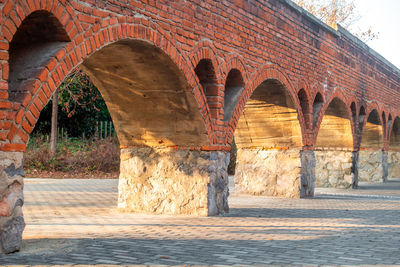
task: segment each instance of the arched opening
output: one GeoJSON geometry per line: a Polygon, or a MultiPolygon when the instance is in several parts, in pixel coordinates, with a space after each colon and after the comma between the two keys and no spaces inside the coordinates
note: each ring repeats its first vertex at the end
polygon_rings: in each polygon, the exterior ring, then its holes
{"type": "Polygon", "coordinates": [[[301,107],[304,119],[308,129],[309,128],[312,126],[310,125],[312,118],[312,114],[310,113],[310,109],[307,95],[305,90],[304,89],[300,89],[298,93],[298,97],[301,107]]]}
{"type": "Polygon", "coordinates": [[[56,17],[52,14],[46,11],[36,11],[29,15],[22,23],[15,34],[10,44],[10,53],[9,66],[10,70],[9,79],[9,97],[11,101],[21,102],[25,95],[29,93],[29,86],[26,86],[32,78],[37,76],[41,72],[48,61],[61,49],[70,41],[68,36],[63,27],[56,17]]]}
{"type": "MultiPolygon", "coordinates": [[[[392,124],[393,121],[391,113],[390,115],[389,113],[387,125],[387,130],[390,131],[392,124]]],[[[389,135],[390,137],[390,133],[388,133],[389,135]]]]}
{"type": "Polygon", "coordinates": [[[352,102],[350,106],[353,123],[357,122],[356,121],[357,113],[356,109],[356,105],[355,102],[352,102]]]}
{"type": "Polygon", "coordinates": [[[301,165],[299,152],[302,146],[302,135],[296,107],[286,87],[279,80],[269,79],[263,82],[256,88],[251,96],[248,100],[240,117],[235,132],[235,141],[237,148],[237,165],[234,179],[237,191],[255,194],[295,197],[299,197],[299,186],[301,165]]]}
{"type": "Polygon", "coordinates": [[[374,182],[378,182],[382,181],[384,173],[382,161],[383,156],[382,152],[383,146],[383,131],[382,122],[379,114],[377,110],[373,109],[369,114],[366,122],[362,128],[361,144],[359,156],[359,181],[374,182]]]}
{"type": "Polygon", "coordinates": [[[313,106],[313,126],[314,128],[316,124],[318,119],[318,115],[323,104],[323,98],[321,94],[319,93],[317,93],[314,99],[313,106]]]}
{"type": "Polygon", "coordinates": [[[370,149],[382,149],[383,143],[383,134],[382,123],[379,114],[376,109],[375,109],[370,112],[366,122],[363,128],[361,146],[361,148],[370,149]]]}
{"type": "Polygon", "coordinates": [[[229,121],[232,115],[240,96],[242,91],[244,87],[244,81],[242,75],[240,71],[236,69],[232,69],[228,74],[225,84],[224,103],[224,121],[229,121]]]}
{"type": "Polygon", "coordinates": [[[338,98],[334,98],[329,104],[323,116],[317,137],[316,144],[316,149],[315,153],[316,157],[316,186],[323,187],[337,187],[348,188],[352,183],[352,173],[351,169],[352,165],[352,159],[353,139],[350,115],[344,102],[338,98]]]}
{"type": "Polygon", "coordinates": [[[83,62],[82,67],[90,76],[101,92],[107,104],[114,122],[120,142],[122,147],[143,146],[200,146],[208,144],[208,139],[204,123],[197,104],[190,90],[187,90],[187,83],[182,73],[167,55],[158,48],[144,41],[125,39],[107,46],[98,51],[83,62]]]}
{"type": "Polygon", "coordinates": [[[222,114],[220,114],[222,102],[223,98],[220,95],[219,88],[217,80],[215,73],[214,67],[210,59],[203,59],[196,65],[195,72],[199,80],[202,87],[203,91],[207,98],[207,102],[210,109],[211,114],[212,118],[219,118],[220,116],[222,120],[222,114]]]}
{"type": "Polygon", "coordinates": [[[366,112],[364,106],[362,106],[360,107],[358,124],[360,133],[362,133],[364,124],[364,120],[366,115],[366,112]]]}
{"type": "MultiPolygon", "coordinates": [[[[389,145],[388,158],[388,178],[391,179],[396,178],[400,178],[400,118],[396,117],[393,123],[392,129],[391,129],[389,145]]],[[[391,114],[390,117],[391,119],[391,114]]]]}
{"type": "MultiPolygon", "coordinates": [[[[202,147],[209,146],[208,132],[198,104],[184,75],[170,57],[161,49],[146,41],[131,39],[125,39],[105,46],[84,60],[80,67],[91,79],[101,93],[110,112],[121,147],[121,161],[119,182],[111,186],[119,191],[112,191],[118,198],[118,207],[128,211],[154,213],[175,214],[212,215],[226,212],[228,208],[227,201],[228,192],[227,185],[228,181],[226,173],[219,169],[214,174],[209,166],[217,165],[216,161],[227,162],[228,153],[201,150],[202,147]]],[[[10,181],[22,181],[23,174],[16,173],[10,181]]],[[[22,218],[21,213],[15,213],[18,219],[22,218]]],[[[34,77],[35,73],[30,73],[28,79],[34,77]]],[[[22,156],[19,165],[14,166],[22,166],[22,156]]],[[[36,120],[28,122],[34,125],[36,120]]],[[[19,184],[20,191],[24,188],[19,184]]]]}
{"type": "Polygon", "coordinates": [[[338,98],[334,98],[330,103],[324,114],[319,130],[317,137],[316,143],[315,147],[332,148],[347,148],[351,150],[353,146],[352,130],[350,118],[347,107],[343,101],[338,98]]]}
{"type": "Polygon", "coordinates": [[[387,123],[386,114],[383,110],[382,114],[381,119],[382,117],[382,125],[383,137],[386,138],[387,130],[387,123]]]}

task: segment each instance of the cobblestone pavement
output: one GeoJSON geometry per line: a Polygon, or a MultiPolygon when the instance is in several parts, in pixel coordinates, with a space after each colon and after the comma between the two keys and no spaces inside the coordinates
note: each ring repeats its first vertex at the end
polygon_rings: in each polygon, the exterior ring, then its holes
{"type": "Polygon", "coordinates": [[[8,255],[0,255],[0,263],[4,265],[10,264],[33,265],[57,264],[61,265],[78,264],[127,265],[129,264],[170,265],[182,264],[193,265],[267,265],[271,264],[286,265],[319,265],[323,264],[338,265],[400,265],[400,179],[383,185],[362,185],[360,190],[318,189],[315,199],[287,199],[267,197],[243,196],[232,195],[229,200],[231,209],[229,215],[214,217],[161,216],[120,213],[116,208],[117,192],[117,180],[80,180],[26,179],[24,212],[27,225],[24,235],[24,243],[21,252],[8,255]]]}

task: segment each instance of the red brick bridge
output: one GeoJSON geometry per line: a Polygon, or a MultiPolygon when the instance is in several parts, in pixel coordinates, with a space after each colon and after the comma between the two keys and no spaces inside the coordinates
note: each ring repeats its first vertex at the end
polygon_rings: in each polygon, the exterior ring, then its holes
{"type": "Polygon", "coordinates": [[[332,29],[288,0],[183,1],[125,0],[0,0],[0,227],[3,253],[19,249],[24,223],[22,212],[23,198],[23,152],[40,113],[64,78],[77,66],[87,72],[104,97],[113,119],[121,146],[121,169],[119,191],[119,208],[133,211],[170,214],[213,215],[228,212],[228,181],[227,168],[232,141],[237,146],[236,190],[243,193],[291,197],[313,196],[314,186],[357,187],[358,181],[383,181],[400,175],[400,71],[390,63],[342,28],[332,29]]]}

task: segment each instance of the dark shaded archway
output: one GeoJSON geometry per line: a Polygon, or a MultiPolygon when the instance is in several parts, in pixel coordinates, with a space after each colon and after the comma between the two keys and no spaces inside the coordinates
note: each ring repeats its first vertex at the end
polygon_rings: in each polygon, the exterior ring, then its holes
{"type": "Polygon", "coordinates": [[[45,66],[70,40],[66,32],[61,24],[53,14],[47,11],[35,11],[25,18],[15,34],[10,45],[9,54],[10,52],[9,66],[10,70],[9,79],[9,97],[11,101],[22,102],[24,98],[28,94],[35,94],[33,85],[34,81],[34,77],[38,76],[42,72],[46,72],[45,66]]]}
{"type": "Polygon", "coordinates": [[[237,69],[232,69],[228,74],[227,78],[226,78],[224,98],[224,116],[223,120],[225,121],[229,121],[238,102],[238,100],[242,92],[244,87],[244,83],[243,78],[241,72],[237,69]]]}
{"type": "Polygon", "coordinates": [[[211,113],[212,118],[219,119],[223,118],[220,106],[221,107],[223,99],[220,93],[218,82],[216,76],[214,67],[210,59],[201,59],[195,68],[195,72],[197,76],[207,99],[207,103],[211,113]]]}
{"type": "Polygon", "coordinates": [[[313,103],[313,126],[314,128],[317,122],[319,113],[323,105],[323,98],[321,94],[321,93],[318,92],[315,97],[313,103]]]}

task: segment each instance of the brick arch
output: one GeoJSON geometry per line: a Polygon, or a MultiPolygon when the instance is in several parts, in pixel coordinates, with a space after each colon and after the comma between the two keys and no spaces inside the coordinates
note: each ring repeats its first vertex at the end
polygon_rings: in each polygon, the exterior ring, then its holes
{"type": "Polygon", "coordinates": [[[330,97],[328,101],[324,101],[323,105],[320,110],[319,113],[317,122],[314,127],[313,143],[314,145],[317,143],[317,139],[320,131],[321,124],[326,113],[328,108],[335,99],[337,99],[342,102],[345,106],[350,124],[351,128],[352,138],[353,148],[356,141],[356,129],[354,119],[352,115],[353,113],[351,109],[351,103],[355,102],[355,99],[351,98],[350,99],[346,97],[345,96],[341,91],[337,90],[330,96],[330,97]]]}
{"type": "Polygon", "coordinates": [[[222,64],[218,67],[220,80],[220,83],[225,84],[225,82],[227,78],[229,73],[232,69],[236,69],[240,71],[243,78],[244,83],[247,84],[248,80],[248,74],[246,65],[242,56],[238,54],[234,53],[230,54],[224,58],[224,63],[222,64]]]}
{"type": "Polygon", "coordinates": [[[193,68],[195,68],[199,62],[203,59],[207,59],[211,60],[217,75],[219,73],[218,69],[219,65],[218,59],[217,50],[211,41],[207,40],[203,40],[198,42],[197,42],[195,46],[192,49],[189,55],[192,65],[193,68]]]}
{"type": "Polygon", "coordinates": [[[238,122],[240,117],[247,102],[252,94],[257,88],[261,84],[266,80],[270,79],[279,81],[285,88],[288,92],[295,107],[298,115],[297,118],[298,118],[302,136],[302,141],[304,145],[306,142],[306,127],[305,122],[300,103],[297,96],[297,91],[288,78],[281,69],[277,66],[268,64],[263,66],[249,78],[249,82],[246,84],[244,89],[238,101],[228,125],[226,138],[226,142],[231,142],[238,122]]]}
{"type": "Polygon", "coordinates": [[[310,91],[308,83],[304,79],[300,79],[297,86],[297,96],[301,107],[301,111],[307,128],[312,130],[312,112],[313,112],[312,108],[312,104],[310,95],[310,91]]]}
{"type": "Polygon", "coordinates": [[[204,95],[199,84],[196,79],[196,75],[173,41],[167,35],[163,35],[159,32],[147,26],[150,22],[141,20],[141,24],[130,24],[125,21],[118,23],[115,17],[103,21],[97,25],[95,24],[84,33],[75,37],[67,47],[59,51],[54,60],[50,61],[45,67],[45,71],[34,77],[34,90],[35,94],[32,98],[29,94],[23,101],[22,106],[15,115],[14,123],[7,135],[7,138],[12,145],[8,144],[6,149],[14,151],[23,151],[29,135],[33,129],[41,111],[49,100],[52,94],[70,72],[79,65],[88,57],[98,50],[108,45],[124,39],[133,39],[142,40],[154,45],[166,53],[182,73],[185,78],[188,85],[187,90],[192,92],[197,102],[209,139],[211,141],[212,129],[211,117],[205,99],[204,95]],[[20,144],[15,144],[14,135],[18,135],[23,142],[20,144]],[[99,25],[104,25],[95,32],[91,28],[98,28],[99,25]],[[81,36],[87,36],[85,40],[81,40],[81,36]]]}
{"type": "Polygon", "coordinates": [[[75,10],[69,5],[63,4],[63,1],[51,0],[45,0],[29,1],[25,0],[19,1],[9,0],[3,7],[2,14],[6,16],[3,17],[4,22],[1,28],[4,38],[10,43],[18,28],[24,20],[28,16],[36,11],[46,11],[55,16],[64,28],[71,41],[82,29],[78,20],[73,20],[76,16],[75,10]]]}
{"type": "Polygon", "coordinates": [[[192,68],[196,73],[195,77],[197,83],[202,85],[202,91],[205,96],[205,100],[207,104],[206,107],[208,111],[211,115],[212,119],[219,119],[221,111],[219,107],[220,104],[219,97],[222,93],[222,85],[218,83],[219,79],[218,61],[216,48],[215,48],[210,40],[204,40],[199,42],[195,45],[190,53],[189,58],[192,64],[192,68]],[[213,78],[207,77],[205,81],[201,81],[198,72],[197,74],[197,69],[200,63],[204,63],[203,60],[209,61],[205,64],[207,65],[211,64],[212,70],[207,70],[207,76],[214,76],[213,78]]]}
{"type": "Polygon", "coordinates": [[[393,128],[394,120],[397,118],[395,117],[400,117],[398,113],[397,114],[396,110],[390,109],[389,108],[388,115],[389,113],[388,118],[391,117],[391,120],[390,125],[388,120],[388,139],[390,142],[391,133],[393,128]]]}

